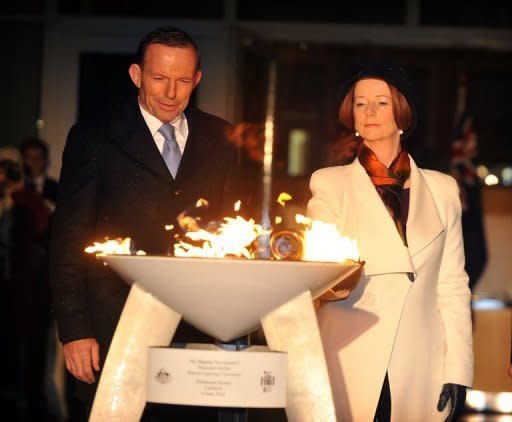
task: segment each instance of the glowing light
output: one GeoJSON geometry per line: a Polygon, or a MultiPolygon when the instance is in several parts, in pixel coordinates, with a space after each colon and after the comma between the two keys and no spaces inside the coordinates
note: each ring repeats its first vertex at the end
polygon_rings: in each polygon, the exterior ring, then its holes
{"type": "Polygon", "coordinates": [[[512,167],[506,167],[502,169],[501,175],[503,182],[504,186],[508,186],[512,185],[512,167]]]}
{"type": "Polygon", "coordinates": [[[498,411],[504,413],[508,413],[512,412],[512,393],[510,392],[501,392],[496,395],[496,407],[498,411]]]}
{"type": "Polygon", "coordinates": [[[489,171],[487,167],[483,165],[479,165],[478,167],[477,165],[476,171],[479,177],[483,180],[489,173],[489,171]]]}
{"type": "Polygon", "coordinates": [[[270,121],[266,121],[265,124],[264,134],[265,134],[264,152],[263,165],[264,168],[269,168],[272,162],[273,144],[272,145],[273,140],[273,136],[274,124],[270,121]]]}
{"type": "Polygon", "coordinates": [[[506,308],[507,305],[502,300],[491,298],[483,298],[475,300],[472,303],[472,309],[475,310],[493,310],[506,308]]]}
{"type": "Polygon", "coordinates": [[[309,155],[310,143],[310,135],[308,130],[296,128],[289,131],[288,148],[288,167],[287,171],[290,176],[298,176],[306,174],[309,155]]]}
{"type": "Polygon", "coordinates": [[[168,231],[173,230],[174,226],[173,224],[168,224],[170,225],[165,225],[165,230],[168,231]]]}
{"type": "Polygon", "coordinates": [[[280,216],[276,216],[275,219],[275,224],[281,224],[282,222],[282,217],[280,216]]]}
{"type": "Polygon", "coordinates": [[[241,201],[239,200],[235,202],[234,206],[234,210],[235,212],[239,212],[241,207],[241,201]]]}
{"type": "Polygon", "coordinates": [[[489,186],[491,186],[499,184],[499,179],[496,175],[492,174],[489,174],[485,177],[484,182],[485,184],[489,186]]]}
{"type": "Polygon", "coordinates": [[[466,401],[466,405],[471,408],[479,411],[483,411],[484,410],[486,406],[486,402],[485,393],[481,391],[475,390],[468,390],[467,393],[466,401]]]}

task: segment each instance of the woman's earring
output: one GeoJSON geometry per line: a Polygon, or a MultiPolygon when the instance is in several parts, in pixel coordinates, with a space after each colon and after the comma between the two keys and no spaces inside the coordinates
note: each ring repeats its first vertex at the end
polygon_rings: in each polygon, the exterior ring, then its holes
{"type": "Polygon", "coordinates": [[[405,132],[404,131],[400,129],[399,132],[400,136],[401,135],[405,132]]]}
{"type": "Polygon", "coordinates": [[[356,137],[359,137],[360,135],[358,131],[356,131],[355,134],[356,137]]]}

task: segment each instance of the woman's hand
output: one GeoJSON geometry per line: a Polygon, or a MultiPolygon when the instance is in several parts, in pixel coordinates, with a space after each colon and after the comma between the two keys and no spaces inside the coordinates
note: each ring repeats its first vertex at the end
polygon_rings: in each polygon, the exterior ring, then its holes
{"type": "Polygon", "coordinates": [[[451,401],[451,407],[450,412],[446,420],[448,422],[455,421],[457,417],[461,414],[464,409],[466,394],[466,387],[462,385],[456,384],[448,383],[443,385],[438,404],[437,409],[440,413],[444,410],[449,400],[451,401]]]}

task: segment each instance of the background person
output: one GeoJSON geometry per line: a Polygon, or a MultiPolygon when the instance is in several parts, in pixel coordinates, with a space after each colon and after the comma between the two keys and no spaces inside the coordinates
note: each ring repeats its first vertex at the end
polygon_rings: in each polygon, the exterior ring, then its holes
{"type": "Polygon", "coordinates": [[[63,388],[55,378],[63,378],[61,351],[57,336],[55,320],[51,312],[51,299],[49,281],[49,240],[58,187],[58,182],[47,174],[49,163],[49,148],[47,143],[38,137],[31,136],[24,139],[20,144],[19,149],[23,162],[24,182],[25,187],[38,193],[42,198],[48,214],[48,227],[43,234],[41,243],[43,256],[39,273],[40,280],[43,285],[41,303],[45,304],[49,318],[41,328],[47,335],[47,347],[46,352],[47,360],[45,378],[49,412],[61,420],[66,412],[63,388]]]}
{"type": "Polygon", "coordinates": [[[312,175],[310,186],[313,195],[308,205],[308,213],[311,218],[335,224],[341,234],[357,240],[360,254],[365,263],[359,284],[348,299],[326,304],[319,309],[318,317],[332,384],[338,420],[419,421],[452,420],[464,405],[466,387],[471,386],[473,374],[472,340],[468,278],[464,270],[464,254],[461,230],[461,210],[457,186],[453,178],[442,173],[418,168],[403,147],[403,139],[412,133],[416,119],[409,78],[403,69],[383,64],[374,64],[363,68],[348,82],[339,111],[340,122],[362,140],[357,157],[350,165],[320,169],[312,175]]]}
{"type": "Polygon", "coordinates": [[[20,150],[23,161],[25,177],[25,184],[33,186],[35,190],[42,195],[50,212],[53,212],[57,196],[58,182],[54,179],[47,175],[47,171],[49,163],[49,149],[47,143],[36,137],[28,137],[20,144],[20,150]]]}
{"type": "Polygon", "coordinates": [[[45,369],[47,346],[47,336],[50,318],[49,290],[42,273],[46,265],[45,236],[48,225],[48,215],[41,195],[24,184],[21,155],[15,147],[1,147],[0,152],[0,274],[2,294],[2,343],[1,347],[2,355],[9,363],[2,381],[8,384],[2,387],[9,390],[11,403],[4,407],[12,410],[12,414],[6,412],[14,420],[47,420],[48,414],[45,390],[45,369]]]}

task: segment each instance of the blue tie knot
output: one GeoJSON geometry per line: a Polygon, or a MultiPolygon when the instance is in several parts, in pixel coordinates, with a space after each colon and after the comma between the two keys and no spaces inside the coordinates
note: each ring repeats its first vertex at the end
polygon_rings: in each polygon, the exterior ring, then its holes
{"type": "Polygon", "coordinates": [[[175,141],[175,130],[174,126],[170,123],[165,123],[160,127],[159,132],[162,134],[166,141],[171,141],[169,142],[175,141]]]}

